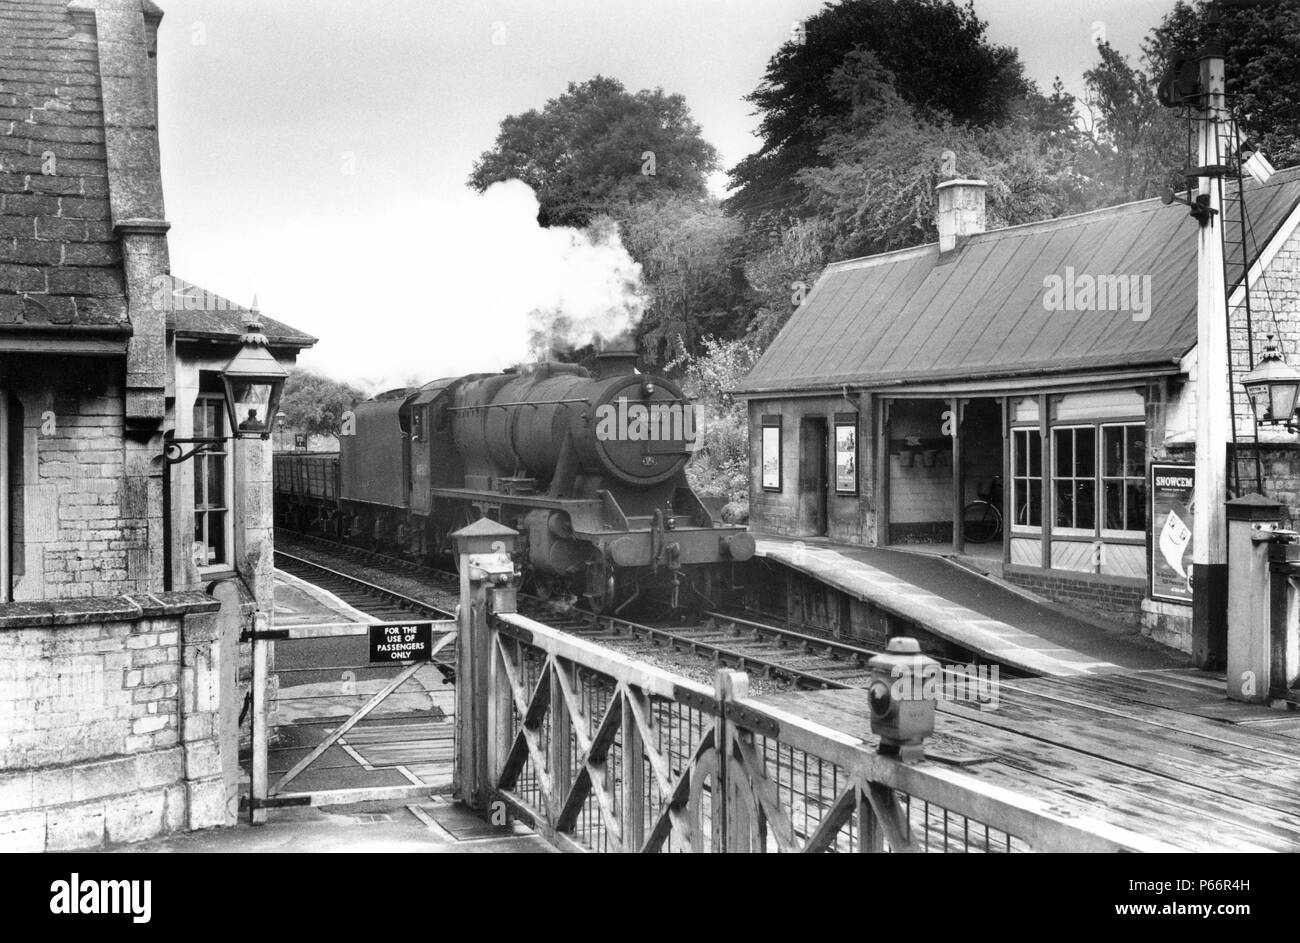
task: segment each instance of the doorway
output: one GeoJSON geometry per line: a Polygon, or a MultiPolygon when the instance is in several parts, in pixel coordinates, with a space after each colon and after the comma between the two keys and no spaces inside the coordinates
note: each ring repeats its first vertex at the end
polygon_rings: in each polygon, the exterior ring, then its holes
{"type": "Polygon", "coordinates": [[[959,427],[960,483],[963,511],[962,544],[959,550],[969,555],[1001,560],[1006,523],[1003,517],[1003,483],[1004,444],[1001,400],[989,397],[958,401],[961,418],[959,427]]]}
{"type": "Polygon", "coordinates": [[[829,441],[827,420],[823,417],[809,417],[802,419],[800,429],[800,467],[801,471],[799,493],[801,519],[806,522],[810,536],[825,536],[827,532],[828,458],[829,441]]]}
{"type": "Polygon", "coordinates": [[[950,400],[944,397],[887,400],[885,425],[881,449],[885,459],[883,470],[887,477],[888,525],[887,538],[889,545],[951,547],[954,535],[953,445],[950,400]]]}

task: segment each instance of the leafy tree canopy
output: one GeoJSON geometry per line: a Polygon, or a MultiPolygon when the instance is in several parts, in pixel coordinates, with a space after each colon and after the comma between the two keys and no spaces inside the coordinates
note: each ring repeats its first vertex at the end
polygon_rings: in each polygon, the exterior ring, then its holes
{"type": "Polygon", "coordinates": [[[877,68],[893,77],[894,99],[907,105],[920,120],[979,126],[1002,124],[1017,116],[1068,124],[1072,117],[1054,113],[1026,78],[1016,50],[989,43],[985,35],[986,26],[969,2],[963,7],[950,0],[842,0],[805,21],[803,32],[785,43],[769,62],[762,84],[747,98],[760,113],[760,149],[731,170],[733,195],[728,205],[752,220],[767,213],[789,215],[802,198],[797,173],[829,163],[823,147],[829,137],[842,129],[862,101],[829,92],[848,56],[858,50],[870,54],[877,68]]]}
{"type": "Polygon", "coordinates": [[[292,368],[285,382],[279,409],[285,414],[286,428],[312,434],[336,434],[344,413],[367,398],[365,393],[350,385],[301,368],[292,368]]]}
{"type": "Polygon", "coordinates": [[[738,251],[742,230],[739,220],[724,214],[716,200],[674,196],[667,199],[630,205],[622,211],[624,244],[641,265],[648,303],[638,334],[650,363],[663,363],[685,353],[696,353],[705,334],[729,335],[744,323],[743,305],[745,288],[738,251]]]}
{"type": "MultiPolygon", "coordinates": [[[[1300,0],[1279,0],[1254,6],[1219,5],[1220,23],[1216,31],[1226,45],[1226,89],[1228,100],[1246,135],[1261,146],[1275,167],[1286,167],[1300,164],[1300,0]]],[[[1143,46],[1147,79],[1156,84],[1168,63],[1176,56],[1190,54],[1214,31],[1209,25],[1209,5],[1201,0],[1194,3],[1179,0],[1174,8],[1150,34],[1143,46]]]]}
{"type": "Polygon", "coordinates": [[[1015,109],[1004,123],[986,126],[958,124],[948,114],[917,108],[900,93],[898,80],[871,51],[858,47],[831,76],[830,91],[850,107],[839,128],[827,135],[819,149],[823,164],[802,169],[796,177],[807,189],[803,205],[828,226],[826,253],[831,259],[878,253],[935,240],[936,187],[947,176],[957,174],[986,180],[990,228],[1033,221],[1083,208],[1083,185],[1073,167],[1075,137],[1051,118],[1047,126],[1036,126],[1043,114],[1060,115],[1073,110],[1073,100],[1058,87],[1030,113],[1015,109]]]}
{"type": "Polygon", "coordinates": [[[718,168],[717,151],[705,141],[683,98],[659,89],[629,93],[617,79],[598,76],[583,83],[571,83],[564,94],[547,102],[543,108],[504,118],[494,146],[483,154],[474,166],[468,185],[480,191],[495,182],[516,177],[531,186],[539,197],[541,224],[582,226],[618,205],[674,195],[703,197],[707,175],[718,168]]]}
{"type": "Polygon", "coordinates": [[[1110,205],[1157,196],[1169,184],[1182,189],[1181,172],[1188,163],[1188,139],[1186,127],[1175,112],[1162,106],[1155,95],[1159,77],[1142,72],[1106,42],[1098,45],[1099,63],[1085,73],[1088,144],[1080,153],[1080,165],[1093,182],[1097,205],[1110,205]]]}

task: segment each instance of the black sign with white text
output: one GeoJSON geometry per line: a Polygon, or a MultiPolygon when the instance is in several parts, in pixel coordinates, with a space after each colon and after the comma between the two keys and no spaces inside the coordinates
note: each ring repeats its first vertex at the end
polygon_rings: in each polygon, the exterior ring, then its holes
{"type": "Polygon", "coordinates": [[[410,622],[406,623],[382,623],[369,626],[369,661],[373,664],[394,662],[425,661],[431,659],[432,639],[432,625],[427,622],[410,622]]]}

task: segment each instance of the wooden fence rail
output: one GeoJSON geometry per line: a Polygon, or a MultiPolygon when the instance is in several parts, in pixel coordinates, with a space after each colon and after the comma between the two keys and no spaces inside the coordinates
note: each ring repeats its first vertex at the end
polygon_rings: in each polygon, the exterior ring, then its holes
{"type": "Polygon", "coordinates": [[[478,739],[485,762],[485,801],[505,803],[559,848],[576,851],[701,852],[1133,851],[1166,850],[1166,846],[1097,821],[1062,817],[1034,801],[936,764],[909,765],[879,754],[863,741],[745,697],[746,678],[735,672],[721,672],[714,690],[515,614],[498,614],[477,623],[471,655],[487,659],[481,730],[460,731],[478,739]]]}

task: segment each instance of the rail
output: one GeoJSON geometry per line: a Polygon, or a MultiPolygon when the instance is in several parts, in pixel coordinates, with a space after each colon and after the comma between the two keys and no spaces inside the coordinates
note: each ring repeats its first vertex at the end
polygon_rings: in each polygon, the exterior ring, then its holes
{"type": "Polygon", "coordinates": [[[1061,816],[1039,802],[933,763],[907,764],[877,753],[864,741],[746,697],[747,676],[722,670],[713,690],[513,613],[492,614],[477,605],[462,609],[462,654],[479,662],[468,669],[482,682],[475,692],[476,707],[460,719],[478,718],[463,734],[459,793],[484,806],[502,803],[562,850],[607,852],[859,852],[1156,851],[1168,846],[1094,820],[1061,816]]]}

